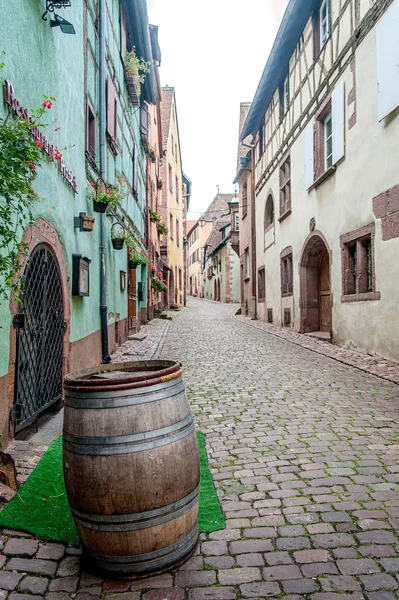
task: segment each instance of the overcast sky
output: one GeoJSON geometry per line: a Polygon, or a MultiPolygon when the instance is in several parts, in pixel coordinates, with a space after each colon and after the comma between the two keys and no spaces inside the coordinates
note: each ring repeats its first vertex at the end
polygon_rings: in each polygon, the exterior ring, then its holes
{"type": "Polygon", "coordinates": [[[160,72],[162,85],[175,86],[183,168],[184,172],[193,182],[189,219],[198,219],[213,199],[219,184],[220,192],[234,192],[233,180],[235,176],[238,139],[239,113],[239,103],[252,101],[288,0],[193,0],[147,0],[150,24],[158,25],[162,60],[160,72]]]}

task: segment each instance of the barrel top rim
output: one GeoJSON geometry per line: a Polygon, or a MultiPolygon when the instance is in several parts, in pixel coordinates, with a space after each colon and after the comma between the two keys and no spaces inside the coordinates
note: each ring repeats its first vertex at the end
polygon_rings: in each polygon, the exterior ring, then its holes
{"type": "Polygon", "coordinates": [[[138,361],[124,362],[105,364],[71,373],[67,375],[64,380],[64,386],[70,388],[86,386],[105,387],[138,382],[145,380],[157,380],[170,374],[175,373],[181,369],[181,362],[170,360],[144,360],[138,361]],[[108,377],[101,375],[111,374],[117,371],[127,372],[126,374],[119,377],[108,377]],[[100,376],[97,380],[93,377],[97,375],[100,376]],[[133,370],[134,374],[128,372],[133,370]]]}

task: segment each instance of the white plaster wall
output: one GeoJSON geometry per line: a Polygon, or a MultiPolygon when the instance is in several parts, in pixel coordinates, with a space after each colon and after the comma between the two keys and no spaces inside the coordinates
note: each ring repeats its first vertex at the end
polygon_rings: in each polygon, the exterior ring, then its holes
{"type": "Polygon", "coordinates": [[[399,183],[398,157],[399,121],[398,111],[380,123],[377,117],[376,30],[372,30],[356,51],[357,123],[352,129],[348,130],[348,120],[353,111],[353,105],[347,107],[347,96],[353,85],[352,73],[348,67],[343,75],[345,86],[345,121],[346,155],[338,165],[335,174],[309,193],[305,191],[305,133],[301,134],[291,149],[292,214],[281,223],[275,222],[275,244],[265,251],[263,222],[266,199],[270,187],[274,193],[276,220],[279,215],[279,190],[278,169],[275,170],[256,198],[257,266],[266,265],[266,302],[259,305],[259,317],[266,319],[266,308],[273,308],[275,324],[281,324],[282,308],[286,303],[293,302],[294,326],[299,330],[299,281],[298,264],[304,242],[309,233],[309,221],[313,216],[316,220],[316,228],[325,236],[332,254],[331,276],[333,299],[333,337],[336,342],[399,360],[398,325],[399,238],[382,242],[380,221],[375,219],[372,209],[372,198],[399,183]],[[340,236],[372,222],[376,223],[374,254],[375,258],[376,290],[381,293],[381,299],[377,301],[342,303],[340,236]],[[293,299],[282,299],[280,291],[280,253],[287,246],[293,246],[294,290],[293,299]]]}

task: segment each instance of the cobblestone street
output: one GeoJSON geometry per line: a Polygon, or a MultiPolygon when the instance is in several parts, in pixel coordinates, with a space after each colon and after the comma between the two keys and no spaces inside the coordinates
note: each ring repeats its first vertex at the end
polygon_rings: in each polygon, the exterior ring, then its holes
{"type": "MultiPolygon", "coordinates": [[[[234,316],[236,307],[191,298],[188,308],[180,312],[169,325],[161,324],[152,352],[155,356],[183,361],[186,388],[198,428],[205,434],[210,465],[227,521],[225,530],[202,536],[196,554],[174,572],[138,581],[105,581],[81,571],[78,551],[58,544],[46,544],[5,531],[0,577],[0,598],[18,600],[30,598],[96,600],[227,600],[281,596],[293,600],[304,596],[317,600],[394,600],[399,597],[399,548],[397,534],[399,527],[399,386],[392,381],[372,375],[250,325],[243,318],[234,316]]],[[[128,360],[134,359],[134,351],[129,351],[128,360]]]]}

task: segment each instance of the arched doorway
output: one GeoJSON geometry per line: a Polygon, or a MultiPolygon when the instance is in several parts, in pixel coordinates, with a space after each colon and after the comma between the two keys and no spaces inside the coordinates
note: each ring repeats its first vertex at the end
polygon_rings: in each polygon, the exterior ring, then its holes
{"type": "Polygon", "coordinates": [[[21,305],[18,313],[14,318],[14,325],[16,329],[16,367],[13,414],[16,433],[34,421],[41,412],[61,399],[62,390],[65,319],[62,278],[56,258],[51,249],[45,244],[39,244],[33,250],[25,267],[21,305]]]}
{"type": "Polygon", "coordinates": [[[332,328],[332,302],[330,268],[331,260],[331,254],[325,239],[320,232],[314,231],[306,240],[303,248],[300,263],[300,289],[301,329],[302,333],[317,331],[331,332],[332,328]]]}

